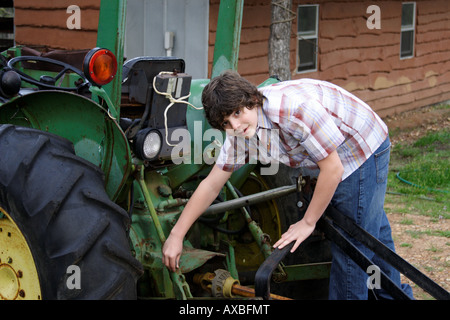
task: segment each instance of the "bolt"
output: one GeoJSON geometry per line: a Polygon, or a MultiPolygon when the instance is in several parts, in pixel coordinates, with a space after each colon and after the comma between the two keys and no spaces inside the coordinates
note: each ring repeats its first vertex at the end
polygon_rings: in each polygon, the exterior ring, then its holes
{"type": "Polygon", "coordinates": [[[24,273],[20,270],[18,270],[17,275],[19,278],[22,278],[23,274],[24,273]]]}
{"type": "Polygon", "coordinates": [[[7,263],[11,264],[13,261],[11,257],[8,257],[7,263]]]}
{"type": "Polygon", "coordinates": [[[172,190],[169,186],[165,185],[159,185],[157,188],[159,194],[164,197],[168,197],[172,194],[172,190]]]}
{"type": "Polygon", "coordinates": [[[262,243],[269,243],[270,245],[271,240],[269,235],[267,234],[263,234],[262,237],[262,243]]]}
{"type": "Polygon", "coordinates": [[[19,296],[23,298],[25,297],[25,291],[24,290],[20,290],[19,292],[19,296]]]}

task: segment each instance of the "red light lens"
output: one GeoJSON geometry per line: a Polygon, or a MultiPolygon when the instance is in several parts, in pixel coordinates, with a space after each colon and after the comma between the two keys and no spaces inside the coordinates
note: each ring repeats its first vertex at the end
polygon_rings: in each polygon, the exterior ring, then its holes
{"type": "Polygon", "coordinates": [[[88,71],[89,76],[94,83],[98,85],[104,85],[112,81],[117,71],[117,61],[114,55],[111,51],[104,49],[100,49],[94,53],[89,60],[88,67],[88,71]]]}

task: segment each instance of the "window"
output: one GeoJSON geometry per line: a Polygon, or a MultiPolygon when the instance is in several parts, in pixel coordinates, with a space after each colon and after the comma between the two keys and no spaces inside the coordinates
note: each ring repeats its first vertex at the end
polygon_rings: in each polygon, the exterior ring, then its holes
{"type": "Polygon", "coordinates": [[[297,27],[298,51],[297,72],[302,72],[317,71],[317,57],[318,35],[318,5],[299,5],[297,13],[297,27]]]}
{"type": "Polygon", "coordinates": [[[401,29],[400,55],[401,59],[414,57],[414,51],[415,29],[415,2],[408,2],[402,4],[401,29]]]}
{"type": "Polygon", "coordinates": [[[3,51],[13,46],[14,46],[14,12],[13,1],[2,1],[0,9],[0,51],[3,51]]]}

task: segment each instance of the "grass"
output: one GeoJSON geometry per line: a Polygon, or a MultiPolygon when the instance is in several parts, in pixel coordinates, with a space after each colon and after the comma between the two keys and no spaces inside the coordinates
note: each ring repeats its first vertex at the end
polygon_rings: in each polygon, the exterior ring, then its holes
{"type": "MultiPolygon", "coordinates": [[[[424,250],[432,255],[433,263],[429,263],[425,254],[420,256],[425,260],[414,260],[418,268],[428,272],[445,273],[450,264],[445,258],[445,251],[450,247],[450,232],[443,220],[450,219],[448,209],[450,205],[450,129],[443,127],[436,131],[431,130],[425,135],[413,141],[409,140],[396,143],[391,151],[390,172],[389,171],[385,208],[387,213],[399,213],[404,215],[399,222],[403,226],[402,233],[408,237],[402,237],[397,245],[413,257],[416,250],[424,250]],[[417,221],[430,221],[433,225],[415,225],[416,218],[412,215],[426,216],[428,218],[417,221]],[[414,247],[421,244],[420,248],[414,247]],[[439,222],[435,226],[433,222],[439,222]],[[445,244],[441,245],[443,239],[445,244]]],[[[428,293],[422,290],[417,285],[412,284],[413,289],[416,299],[425,300],[433,299],[428,293]]],[[[393,141],[398,133],[401,138],[412,136],[411,132],[393,129],[390,134],[393,141]]],[[[438,107],[450,110],[450,105],[438,107]]],[[[449,113],[445,113],[447,118],[449,113]]]]}
{"type": "Polygon", "coordinates": [[[411,145],[404,145],[400,144],[395,146],[395,152],[401,157],[409,162],[402,167],[399,177],[409,182],[418,188],[422,188],[424,192],[430,191],[449,195],[450,190],[450,173],[449,166],[450,150],[449,146],[450,138],[450,130],[444,130],[439,132],[431,133],[419,139],[411,145]]]}
{"type": "Polygon", "coordinates": [[[450,218],[447,208],[450,206],[450,171],[449,167],[450,151],[450,130],[445,128],[436,132],[430,132],[426,135],[411,143],[399,143],[395,145],[391,153],[390,173],[388,179],[388,192],[387,201],[398,202],[400,196],[405,205],[400,210],[404,210],[404,213],[413,211],[416,213],[429,216],[434,219],[450,218]]]}

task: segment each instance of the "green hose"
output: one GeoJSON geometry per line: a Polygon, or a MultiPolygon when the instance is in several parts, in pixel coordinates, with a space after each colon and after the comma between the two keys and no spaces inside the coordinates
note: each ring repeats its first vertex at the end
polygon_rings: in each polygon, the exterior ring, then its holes
{"type": "Polygon", "coordinates": [[[431,192],[438,192],[447,194],[450,192],[446,190],[441,190],[432,188],[419,185],[416,184],[409,181],[405,179],[400,176],[400,172],[399,171],[396,175],[397,178],[401,181],[409,185],[423,189],[424,189],[431,192]]]}

